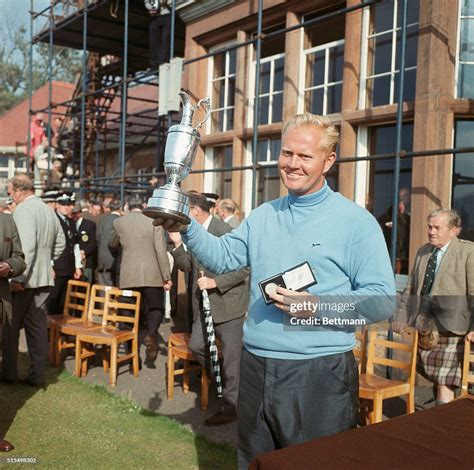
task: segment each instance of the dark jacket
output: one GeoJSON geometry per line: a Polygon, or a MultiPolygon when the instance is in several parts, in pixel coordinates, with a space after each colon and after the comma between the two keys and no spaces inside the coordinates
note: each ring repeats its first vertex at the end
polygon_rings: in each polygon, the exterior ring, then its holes
{"type": "Polygon", "coordinates": [[[74,221],[63,217],[56,213],[64,233],[66,241],[66,248],[60,257],[54,261],[54,269],[56,276],[69,277],[73,276],[75,269],[74,244],[78,243],[77,238],[77,234],[74,221]]]}
{"type": "Polygon", "coordinates": [[[77,232],[80,249],[85,252],[86,259],[85,268],[95,269],[97,262],[97,250],[98,246],[97,244],[96,223],[90,220],[82,218],[81,224],[77,232]]]}
{"type": "Polygon", "coordinates": [[[111,239],[110,235],[113,227],[113,222],[120,216],[117,214],[111,213],[109,214],[104,214],[99,220],[97,227],[98,253],[98,262],[97,267],[99,271],[113,272],[116,265],[115,258],[110,251],[108,246],[111,239]]]}
{"type": "MultiPolygon", "coordinates": [[[[194,318],[201,314],[201,303],[202,295],[196,281],[199,277],[200,271],[204,271],[206,277],[215,278],[218,287],[208,291],[212,317],[217,324],[241,317],[246,314],[248,309],[249,297],[249,278],[250,269],[246,268],[224,274],[217,275],[208,271],[197,261],[195,257],[185,250],[183,245],[182,245],[172,252],[177,267],[184,271],[193,271],[192,305],[194,318]]],[[[208,229],[209,233],[217,236],[221,236],[230,231],[231,227],[220,219],[213,218],[208,229]]]]}
{"type": "MultiPolygon", "coordinates": [[[[0,278],[0,299],[3,309],[3,321],[7,321],[7,317],[11,322],[12,306],[12,302],[9,282],[7,279],[21,275],[26,267],[22,250],[21,243],[17,228],[11,215],[0,214],[0,260],[6,262],[11,266],[13,273],[8,277],[0,278]]],[[[0,340],[3,333],[3,329],[2,315],[0,315],[0,328],[2,328],[0,332],[0,340]]]]}

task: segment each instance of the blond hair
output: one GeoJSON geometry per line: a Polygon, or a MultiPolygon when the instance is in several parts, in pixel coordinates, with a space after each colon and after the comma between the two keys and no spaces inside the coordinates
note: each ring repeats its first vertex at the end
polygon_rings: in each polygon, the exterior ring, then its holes
{"type": "Polygon", "coordinates": [[[299,114],[294,116],[285,123],[282,133],[283,136],[291,127],[298,128],[308,126],[308,127],[312,126],[318,128],[322,128],[324,132],[324,138],[321,143],[321,149],[330,153],[335,152],[340,136],[338,128],[332,123],[330,119],[324,116],[316,115],[309,113],[302,114],[299,114]]]}

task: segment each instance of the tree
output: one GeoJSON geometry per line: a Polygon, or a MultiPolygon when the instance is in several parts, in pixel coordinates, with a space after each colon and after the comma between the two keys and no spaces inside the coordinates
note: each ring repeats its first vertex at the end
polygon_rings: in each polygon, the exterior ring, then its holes
{"type": "MultiPolygon", "coordinates": [[[[29,56],[30,50],[29,35],[24,27],[14,28],[10,22],[2,32],[0,39],[0,115],[10,109],[28,96],[29,88],[29,56]]],[[[65,47],[53,46],[52,75],[53,80],[59,80],[74,83],[81,68],[82,52],[65,47]]],[[[39,43],[33,46],[33,68],[32,85],[33,91],[47,83],[49,75],[49,44],[39,43]]]]}

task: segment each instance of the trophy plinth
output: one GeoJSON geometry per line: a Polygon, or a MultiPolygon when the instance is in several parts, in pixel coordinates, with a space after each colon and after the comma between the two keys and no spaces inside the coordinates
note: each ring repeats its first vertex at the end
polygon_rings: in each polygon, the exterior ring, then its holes
{"type": "Polygon", "coordinates": [[[154,219],[158,218],[171,219],[184,225],[190,224],[189,211],[189,197],[176,185],[167,184],[162,187],[154,190],[152,197],[148,201],[147,207],[143,210],[143,214],[154,219]]]}
{"type": "Polygon", "coordinates": [[[200,140],[200,136],[198,130],[208,118],[210,114],[209,98],[201,100],[195,105],[191,106],[189,97],[186,93],[180,92],[183,103],[183,113],[181,123],[170,127],[167,138],[165,152],[165,171],[168,177],[168,183],[154,191],[152,197],[148,200],[147,207],[143,210],[143,214],[154,219],[158,218],[171,219],[184,225],[190,224],[189,209],[189,198],[179,187],[178,183],[188,176],[192,166],[200,140]],[[192,117],[195,111],[202,107],[207,111],[204,120],[198,123],[196,127],[192,127],[192,117]]]}

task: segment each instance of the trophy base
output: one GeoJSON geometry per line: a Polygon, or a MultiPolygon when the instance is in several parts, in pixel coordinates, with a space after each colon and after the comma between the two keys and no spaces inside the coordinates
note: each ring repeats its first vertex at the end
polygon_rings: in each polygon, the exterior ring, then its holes
{"type": "Polygon", "coordinates": [[[188,215],[189,213],[189,199],[187,195],[183,193],[179,187],[171,184],[168,184],[155,190],[152,197],[148,201],[147,207],[143,210],[143,214],[148,217],[155,219],[157,218],[170,219],[187,226],[191,221],[188,215]]]}
{"type": "Polygon", "coordinates": [[[188,225],[191,221],[189,217],[182,213],[168,209],[161,208],[157,207],[146,207],[142,212],[144,215],[153,219],[160,218],[171,220],[178,222],[184,225],[188,225]]]}

